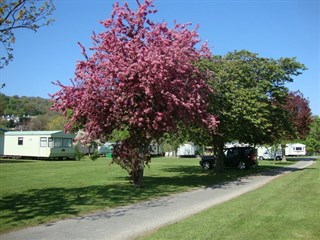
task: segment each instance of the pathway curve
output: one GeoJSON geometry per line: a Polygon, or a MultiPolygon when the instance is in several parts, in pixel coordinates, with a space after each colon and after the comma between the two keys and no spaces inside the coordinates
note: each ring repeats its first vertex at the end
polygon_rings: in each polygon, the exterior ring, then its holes
{"type": "Polygon", "coordinates": [[[215,205],[236,197],[242,194],[258,188],[278,177],[289,172],[302,169],[310,166],[313,162],[313,158],[305,161],[300,161],[289,167],[255,176],[244,177],[235,181],[203,188],[188,192],[173,195],[154,200],[142,202],[137,204],[117,208],[107,211],[84,216],[29,228],[18,231],[0,235],[0,240],[99,240],[115,240],[132,239],[144,233],[158,228],[164,225],[176,222],[193,214],[195,214],[215,205]]]}

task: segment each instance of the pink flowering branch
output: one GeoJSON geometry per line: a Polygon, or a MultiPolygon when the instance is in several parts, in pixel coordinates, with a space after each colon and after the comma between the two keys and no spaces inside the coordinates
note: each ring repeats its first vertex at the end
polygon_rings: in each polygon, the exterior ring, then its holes
{"type": "Polygon", "coordinates": [[[76,67],[73,83],[71,87],[56,83],[62,89],[52,96],[54,102],[53,109],[63,112],[66,116],[72,112],[66,128],[70,130],[77,126],[81,128],[87,133],[86,137],[90,140],[98,138],[106,138],[116,129],[121,129],[125,126],[130,133],[130,137],[120,145],[114,155],[114,161],[131,169],[130,174],[133,178],[135,183],[139,180],[135,177],[145,162],[149,161],[148,148],[150,141],[161,136],[166,132],[175,131],[178,122],[191,122],[211,128],[216,126],[215,118],[208,113],[208,95],[211,91],[205,82],[205,74],[199,71],[195,65],[201,58],[211,54],[206,44],[199,51],[196,47],[200,41],[197,31],[197,27],[193,30],[189,30],[191,24],[175,24],[171,30],[166,23],[155,23],[148,19],[148,15],[156,13],[152,0],[146,0],[142,3],[137,1],[138,7],[136,11],[131,10],[126,2],[122,7],[116,2],[110,18],[102,22],[106,30],[99,34],[92,34],[93,46],[89,49],[93,52],[90,57],[86,54],[86,49],[80,44],[85,60],[79,61],[76,67]]]}

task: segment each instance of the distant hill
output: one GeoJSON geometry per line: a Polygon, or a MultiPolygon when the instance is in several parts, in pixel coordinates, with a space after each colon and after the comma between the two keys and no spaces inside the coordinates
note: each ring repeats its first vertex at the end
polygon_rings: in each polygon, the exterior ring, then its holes
{"type": "Polygon", "coordinates": [[[13,115],[18,117],[27,116],[33,116],[42,115],[48,113],[51,105],[49,99],[46,99],[38,97],[28,97],[24,96],[20,97],[18,96],[14,96],[10,97],[0,93],[0,116],[9,115],[13,115]]]}

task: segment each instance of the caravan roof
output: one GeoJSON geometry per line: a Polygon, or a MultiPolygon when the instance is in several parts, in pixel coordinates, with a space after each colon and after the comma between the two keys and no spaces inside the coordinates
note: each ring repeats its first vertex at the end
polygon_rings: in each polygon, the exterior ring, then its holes
{"type": "Polygon", "coordinates": [[[61,130],[57,130],[59,131],[10,131],[5,133],[6,136],[28,136],[33,135],[37,136],[42,135],[51,135],[49,136],[55,135],[59,135],[68,136],[73,138],[74,136],[74,134],[66,134],[61,130]]]}
{"type": "Polygon", "coordinates": [[[290,143],[286,144],[287,148],[289,146],[298,147],[296,146],[301,147],[305,147],[306,145],[305,144],[297,143],[290,143]]]}

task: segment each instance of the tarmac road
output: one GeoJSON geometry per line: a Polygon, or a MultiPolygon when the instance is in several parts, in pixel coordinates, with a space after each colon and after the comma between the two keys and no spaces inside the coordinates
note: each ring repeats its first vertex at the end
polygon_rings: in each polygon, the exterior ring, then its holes
{"type": "Polygon", "coordinates": [[[278,171],[267,172],[256,176],[245,177],[232,182],[224,183],[210,187],[202,188],[192,191],[173,195],[132,205],[117,208],[107,211],[84,216],[29,228],[18,231],[0,235],[0,240],[99,240],[114,240],[133,239],[145,233],[156,229],[162,226],[176,222],[196,213],[200,212],[217,204],[221,203],[258,188],[266,184],[276,178],[282,175],[296,170],[300,170],[313,164],[313,158],[305,161],[300,161],[295,164],[278,171]]]}

